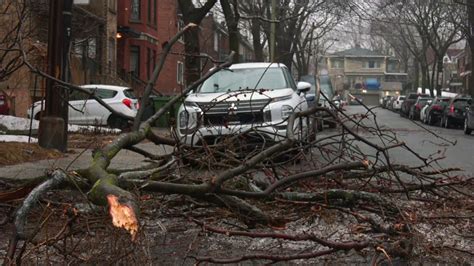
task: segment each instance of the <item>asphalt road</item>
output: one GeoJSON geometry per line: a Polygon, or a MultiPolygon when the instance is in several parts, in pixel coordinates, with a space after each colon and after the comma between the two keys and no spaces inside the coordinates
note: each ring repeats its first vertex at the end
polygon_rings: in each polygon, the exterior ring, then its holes
{"type": "MultiPolygon", "coordinates": [[[[406,118],[400,117],[400,114],[385,109],[377,108],[373,110],[376,116],[376,120],[381,128],[388,129],[395,132],[398,140],[407,143],[409,147],[424,157],[429,157],[433,158],[444,157],[439,163],[439,166],[444,168],[451,167],[461,168],[465,171],[460,174],[468,176],[474,176],[474,134],[469,135],[465,135],[461,128],[455,129],[447,129],[434,126],[428,126],[418,121],[414,122],[406,118]]],[[[422,163],[417,157],[405,149],[399,148],[394,148],[389,151],[392,162],[403,164],[418,165],[422,163]]],[[[365,113],[363,106],[345,106],[347,114],[365,113]]],[[[371,135],[366,132],[359,132],[376,143],[381,144],[380,139],[371,135]]],[[[363,150],[369,152],[374,152],[373,148],[361,144],[363,150]]],[[[374,125],[373,121],[365,123],[369,125],[374,125]]]]}

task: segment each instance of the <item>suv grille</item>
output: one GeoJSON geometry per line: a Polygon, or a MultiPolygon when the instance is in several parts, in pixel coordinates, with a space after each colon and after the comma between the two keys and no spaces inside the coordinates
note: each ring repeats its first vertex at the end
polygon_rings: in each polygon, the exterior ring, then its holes
{"type": "Polygon", "coordinates": [[[198,103],[199,107],[203,110],[204,116],[204,126],[216,126],[238,124],[243,124],[264,123],[264,118],[263,109],[272,99],[264,99],[262,100],[240,101],[228,101],[214,102],[198,103]]]}

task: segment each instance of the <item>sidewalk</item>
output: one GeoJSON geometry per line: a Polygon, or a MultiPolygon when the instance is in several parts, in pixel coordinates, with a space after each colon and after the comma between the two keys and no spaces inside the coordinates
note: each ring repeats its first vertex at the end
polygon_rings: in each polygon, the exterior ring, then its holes
{"type": "MultiPolygon", "coordinates": [[[[74,149],[75,153],[74,154],[68,153],[66,157],[55,159],[38,161],[6,166],[0,168],[0,179],[12,180],[27,180],[42,176],[49,170],[59,168],[71,170],[82,169],[88,167],[92,161],[92,150],[88,150],[84,151],[83,149],[74,149]]],[[[145,157],[136,153],[126,150],[121,150],[113,159],[109,168],[118,169],[137,168],[146,165],[145,157]]],[[[136,146],[154,154],[165,154],[171,151],[171,147],[162,145],[158,146],[152,143],[143,143],[136,145],[136,146]]]]}

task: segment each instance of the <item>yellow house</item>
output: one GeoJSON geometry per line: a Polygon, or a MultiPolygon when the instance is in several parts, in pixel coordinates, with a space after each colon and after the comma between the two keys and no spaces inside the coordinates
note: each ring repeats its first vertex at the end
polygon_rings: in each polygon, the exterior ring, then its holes
{"type": "Polygon", "coordinates": [[[372,105],[377,105],[379,102],[379,98],[385,95],[395,95],[399,94],[408,74],[399,72],[399,64],[398,60],[388,55],[383,55],[370,50],[359,47],[355,47],[347,50],[336,52],[325,57],[326,66],[334,88],[338,94],[347,96],[349,93],[362,99],[365,104],[372,105]]]}

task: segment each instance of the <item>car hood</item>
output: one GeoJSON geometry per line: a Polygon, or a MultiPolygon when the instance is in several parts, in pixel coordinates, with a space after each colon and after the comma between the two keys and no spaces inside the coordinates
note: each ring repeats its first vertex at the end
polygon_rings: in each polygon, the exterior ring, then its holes
{"type": "Polygon", "coordinates": [[[222,93],[195,93],[189,94],[186,98],[186,102],[216,102],[224,101],[231,102],[235,101],[256,100],[262,100],[267,99],[269,100],[275,98],[291,96],[295,91],[290,88],[285,89],[271,90],[244,90],[234,91],[222,93]]]}

